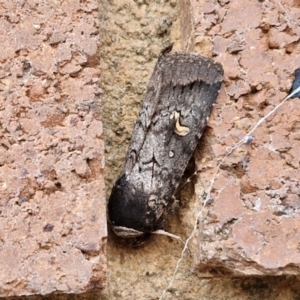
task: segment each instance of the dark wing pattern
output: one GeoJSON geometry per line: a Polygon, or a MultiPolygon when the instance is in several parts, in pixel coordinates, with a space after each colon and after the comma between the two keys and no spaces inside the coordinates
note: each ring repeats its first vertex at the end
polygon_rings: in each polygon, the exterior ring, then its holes
{"type": "Polygon", "coordinates": [[[223,69],[221,65],[206,57],[182,53],[161,55],[156,65],[148,86],[147,92],[136,123],[122,172],[113,189],[108,204],[109,217],[112,227],[117,234],[124,237],[134,237],[163,227],[172,202],[172,197],[191,156],[204,130],[213,105],[217,98],[223,79],[223,69]]]}

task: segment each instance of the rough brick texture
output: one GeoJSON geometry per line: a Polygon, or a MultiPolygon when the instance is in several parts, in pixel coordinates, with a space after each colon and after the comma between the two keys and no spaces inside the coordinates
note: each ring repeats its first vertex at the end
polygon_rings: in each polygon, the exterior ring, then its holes
{"type": "MultiPolygon", "coordinates": [[[[254,275],[266,275],[299,274],[300,258],[300,237],[298,229],[300,225],[299,168],[300,154],[298,150],[300,134],[299,126],[300,112],[299,99],[292,99],[285,104],[253,133],[254,141],[238,148],[223,163],[214,183],[212,193],[212,202],[204,209],[199,230],[198,241],[197,265],[203,271],[211,274],[254,275]]],[[[203,149],[198,167],[204,171],[200,175],[201,182],[208,187],[218,164],[229,148],[243,138],[251,128],[286,96],[292,84],[294,70],[300,67],[300,49],[297,43],[300,33],[300,29],[296,21],[300,17],[300,12],[296,1],[251,1],[243,2],[238,0],[209,2],[200,0],[192,2],[195,36],[195,49],[200,50],[201,46],[210,45],[205,49],[224,65],[225,73],[225,80],[219,99],[209,123],[211,138],[210,146],[203,149]]],[[[203,194],[199,188],[198,193],[200,200],[203,194]]]]}
{"type": "Polygon", "coordinates": [[[102,125],[100,116],[99,61],[97,52],[99,36],[98,5],[97,0],[80,2],[79,0],[59,1],[15,1],[5,0],[0,4],[0,134],[1,138],[0,151],[0,296],[36,294],[46,294],[54,292],[76,293],[103,288],[106,275],[106,225],[104,183],[103,179],[104,157],[104,144],[102,138],[102,125]]]}

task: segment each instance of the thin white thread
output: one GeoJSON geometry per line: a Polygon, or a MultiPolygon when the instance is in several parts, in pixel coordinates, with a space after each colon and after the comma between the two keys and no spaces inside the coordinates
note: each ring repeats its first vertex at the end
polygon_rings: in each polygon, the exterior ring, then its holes
{"type": "Polygon", "coordinates": [[[288,18],[289,20],[290,21],[297,26],[298,26],[298,23],[293,19],[285,8],[280,2],[280,1],[275,0],[275,1],[277,4],[288,18]]]}
{"type": "Polygon", "coordinates": [[[225,154],[217,166],[216,170],[211,180],[203,206],[199,212],[197,213],[192,232],[186,241],[180,257],[177,261],[171,280],[167,288],[163,290],[163,291],[159,299],[160,300],[164,299],[165,294],[172,286],[175,280],[175,277],[178,271],[180,263],[183,259],[184,254],[187,249],[189,243],[195,234],[197,230],[198,220],[207,204],[211,198],[210,197],[213,185],[214,185],[216,177],[218,174],[221,166],[229,155],[237,148],[241,146],[256,129],[269,117],[273,114],[289,99],[294,95],[300,91],[300,86],[286,97],[276,106],[265,116],[259,120],[253,128],[237,143],[231,147],[229,151],[225,154]]]}

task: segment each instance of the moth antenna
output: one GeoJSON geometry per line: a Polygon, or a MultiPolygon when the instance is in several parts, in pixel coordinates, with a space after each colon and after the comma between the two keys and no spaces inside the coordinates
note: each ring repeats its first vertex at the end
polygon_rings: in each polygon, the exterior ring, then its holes
{"type": "Polygon", "coordinates": [[[155,234],[168,236],[174,239],[176,239],[180,241],[184,244],[184,241],[181,239],[182,238],[178,236],[163,230],[157,230],[150,233],[155,234]]]}

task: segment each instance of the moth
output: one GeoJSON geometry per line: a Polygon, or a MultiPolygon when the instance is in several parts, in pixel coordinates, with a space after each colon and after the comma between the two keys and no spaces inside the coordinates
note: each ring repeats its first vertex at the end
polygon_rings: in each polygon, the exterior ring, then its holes
{"type": "Polygon", "coordinates": [[[206,57],[185,53],[171,53],[163,51],[156,64],[148,86],[144,101],[141,107],[133,132],[131,140],[122,171],[113,188],[108,203],[108,210],[109,222],[115,234],[123,238],[137,238],[163,228],[170,213],[174,197],[173,197],[185,169],[205,128],[206,124],[218,95],[222,82],[224,73],[222,65],[206,57]]]}

